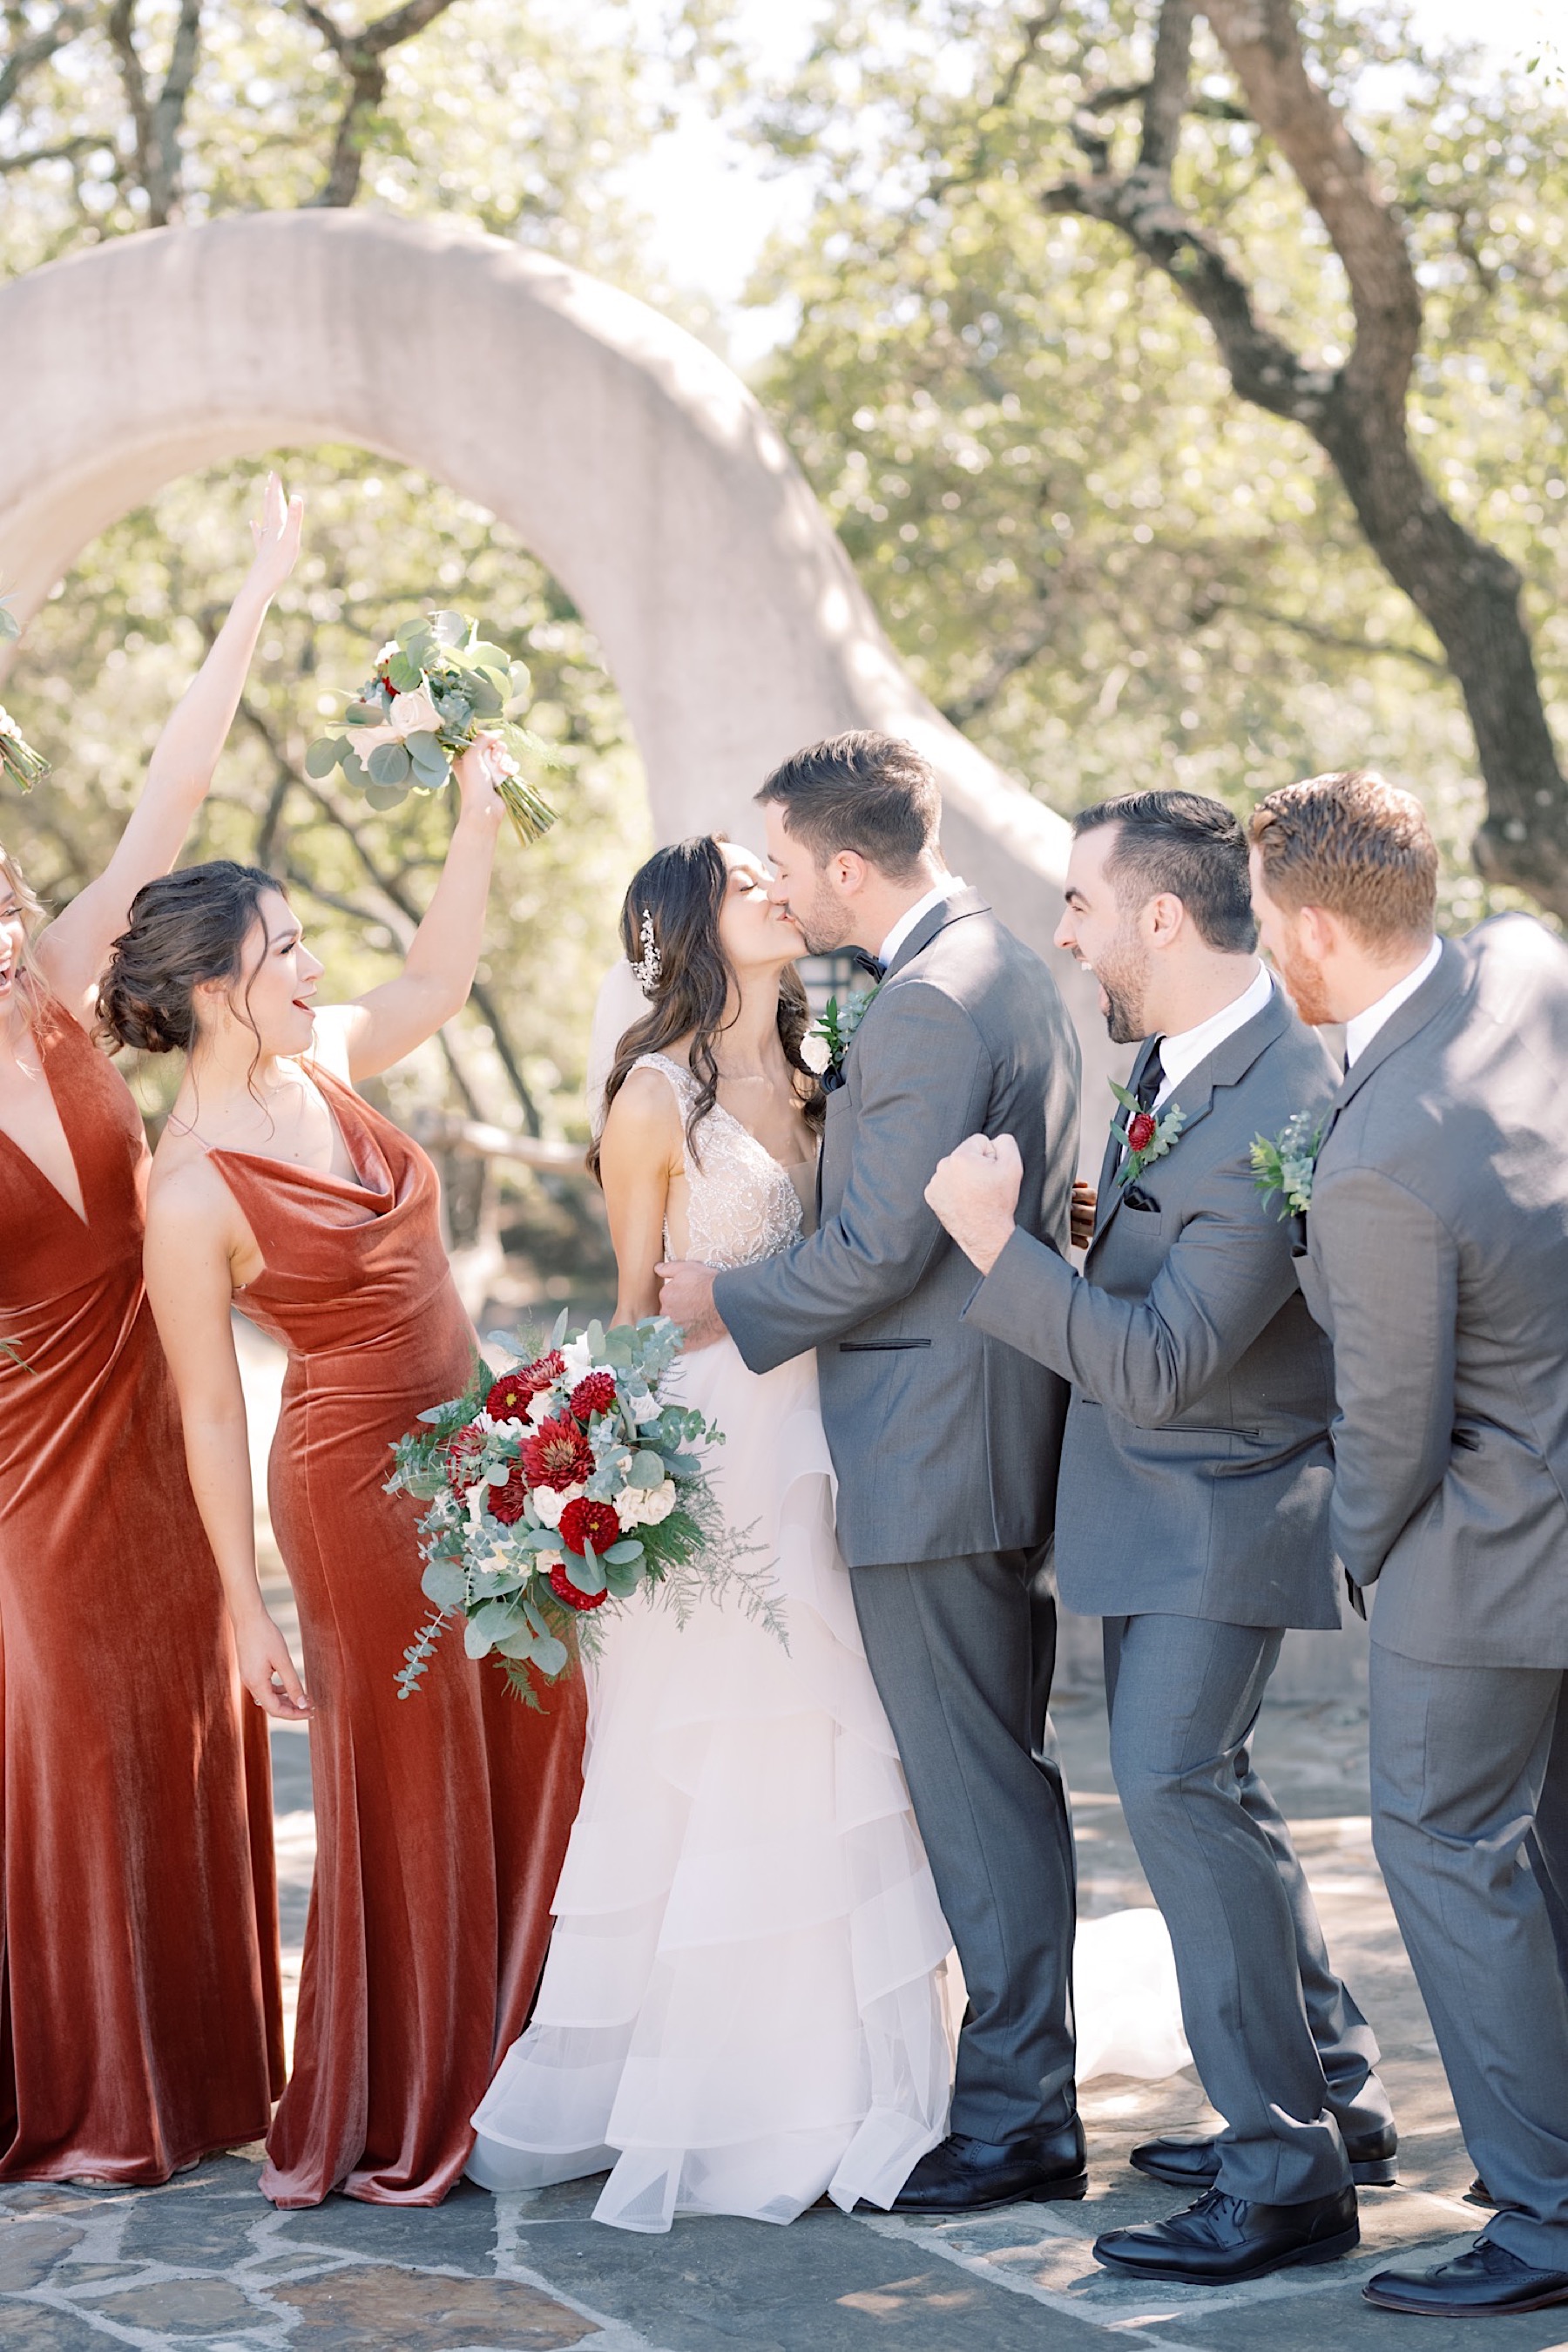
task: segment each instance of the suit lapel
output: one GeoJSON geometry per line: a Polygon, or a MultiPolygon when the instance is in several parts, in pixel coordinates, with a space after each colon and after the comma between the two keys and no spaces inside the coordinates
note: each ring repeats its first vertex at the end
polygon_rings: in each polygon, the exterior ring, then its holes
{"type": "Polygon", "coordinates": [[[988,903],[978,891],[965,887],[930,909],[901,943],[883,974],[884,982],[899,974],[950,924],[979,913],[990,912],[988,903]]]}
{"type": "MultiPolygon", "coordinates": [[[[1173,1153],[1179,1152],[1189,1133],[1211,1113],[1216,1088],[1238,1084],[1263,1051],[1288,1029],[1291,1018],[1281,991],[1276,986],[1268,1004],[1225,1039],[1173,1088],[1159,1116],[1177,1107],[1184,1113],[1184,1125],[1171,1146],[1173,1153]]],[[[1124,1188],[1115,1182],[1120,1138],[1114,1122],[1104,1159],[1091,1250],[1097,1245],[1123,1198],[1124,1188]]],[[[1147,1039],[1135,1063],[1130,1083],[1134,1093],[1149,1060],[1155,1041],[1147,1039]]]]}
{"type": "Polygon", "coordinates": [[[1423,982],[1384,1024],[1343,1078],[1329,1111],[1319,1150],[1319,1158],[1340,1115],[1383,1063],[1415,1036],[1458,996],[1465,983],[1464,961],[1451,942],[1444,941],[1438,963],[1423,982]]]}

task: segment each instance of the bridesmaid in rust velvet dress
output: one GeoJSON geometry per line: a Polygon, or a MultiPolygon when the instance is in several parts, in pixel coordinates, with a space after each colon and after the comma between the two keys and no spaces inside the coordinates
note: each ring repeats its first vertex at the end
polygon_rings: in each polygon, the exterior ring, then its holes
{"type": "Polygon", "coordinates": [[[241,1695],[219,1580],[188,1484],[175,1399],[142,1286],[142,1249],[148,1152],[130,1090],[84,1027],[105,959],[137,887],[169,866],[210,783],[269,599],[293,566],[301,514],[271,481],[251,572],[205,665],[158,742],[142,796],[108,868],[47,928],[14,863],[0,850],[0,1656],[3,1660],[3,1774],[0,1778],[0,2181],[71,2179],[100,2185],[158,2183],[210,2151],[260,2137],[282,2076],[282,2034],[266,1724],[241,1695]]]}
{"type": "Polygon", "coordinates": [[[313,2205],[335,2189],[368,2202],[436,2204],[461,2176],[473,2140],[468,2117],[531,2006],[550,1932],[550,1906],[580,1793],[585,1705],[580,1675],[554,1686],[539,1714],[524,1709],[496,1671],[445,1643],[413,1700],[396,1695],[401,1656],[425,1613],[413,1509],[384,1493],[392,1441],[468,1381],[477,1344],[452,1283],[440,1235],[435,1170],[418,1147],[356,1097],[350,1083],[400,1060],[462,1007],[476,967],[500,808],[484,742],[459,761],[461,808],[444,871],[400,976],[349,1005],[313,1012],[318,963],[278,887],[257,870],[223,864],[184,870],[142,892],[103,989],[104,1012],[125,1041],[191,1056],[153,1167],[146,1263],[154,1309],[181,1396],[192,1481],[226,1583],[244,1681],[263,1706],[310,1715],[319,1851],[304,1953],[293,2074],[273,2124],[262,2191],[279,2206],[313,2205]],[[287,1347],[290,1357],[268,1478],[272,1518],[299,1604],[309,1698],[257,1585],[244,1405],[232,1337],[233,1304],[287,1347]]]}

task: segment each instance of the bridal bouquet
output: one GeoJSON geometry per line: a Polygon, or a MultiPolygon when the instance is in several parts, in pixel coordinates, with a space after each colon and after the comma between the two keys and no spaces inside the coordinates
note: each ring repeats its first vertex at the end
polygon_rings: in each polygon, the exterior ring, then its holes
{"type": "MultiPolygon", "coordinates": [[[[0,776],[17,784],[24,791],[29,791],[34,783],[50,772],[50,763],[30,747],[6,710],[0,706],[0,776]]],[[[16,640],[20,635],[20,625],[4,600],[0,598],[0,644],[16,640]]]]}
{"type": "Polygon", "coordinates": [[[524,845],[539,839],[555,821],[554,812],[522,774],[521,762],[525,754],[549,764],[549,748],[518,723],[530,704],[531,682],[526,667],[479,635],[477,624],[458,612],[440,611],[407,622],[378,653],[372,675],[346,706],[342,732],[319,738],[306,751],[306,772],[320,780],[338,770],[380,812],[401,803],[411,791],[436,793],[450,781],[453,761],[483,732],[498,736],[507,753],[506,770],[496,788],[524,845]]]}
{"type": "Polygon", "coordinates": [[[670,1394],[669,1372],[679,1347],[679,1328],[663,1317],[605,1331],[596,1321],[571,1340],[563,1312],[546,1352],[496,1377],[481,1364],[464,1395],[419,1416],[426,1428],[397,1442],[389,1487],[427,1504],[420,1523],[424,1592],[436,1610],[405,1654],[399,1695],[413,1696],[445,1627],[460,1616],[468,1656],[496,1655],[520,1696],[537,1706],[529,1669],[552,1681],[571,1664],[574,1632],[593,1643],[592,1614],[647,1585],[659,1590],[683,1622],[700,1591],[733,1591],[744,1610],[783,1637],[768,1574],[742,1565],[751,1554],[725,1525],[694,1444],[723,1442],[721,1431],[670,1394]]]}

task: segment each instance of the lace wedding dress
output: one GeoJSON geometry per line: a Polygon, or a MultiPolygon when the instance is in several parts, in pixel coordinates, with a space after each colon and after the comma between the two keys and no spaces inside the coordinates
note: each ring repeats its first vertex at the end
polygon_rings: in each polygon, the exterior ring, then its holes
{"type": "MultiPolygon", "coordinates": [[[[865,1659],[847,1571],[835,1546],[832,1477],[811,1354],[755,1376],[729,1339],[684,1359],[684,1395],[726,1433],[709,1463],[729,1521],[772,1557],[789,1646],[731,1604],[703,1602],[683,1630],[655,1601],[630,1607],[609,1626],[592,1678],[585,1790],[555,1899],[556,1925],[531,2024],[507,2054],[479,2111],[469,2177],[494,2189],[530,2188],[610,2170],[595,2218],[632,2231],[664,2231],[677,2214],[721,2213],[786,2223],[826,2192],[847,2211],[860,2199],[889,2206],[918,2158],[944,2135],[952,2066],[942,1976],[950,1943],[894,1745],[865,1659]]],[[[689,1255],[720,1268],[752,1262],[789,1246],[803,1227],[792,1177],[735,1118],[714,1108],[687,1153],[689,1255]]],[[[685,1118],[696,1083],[679,1064],[646,1055],[674,1088],[685,1118]]]]}

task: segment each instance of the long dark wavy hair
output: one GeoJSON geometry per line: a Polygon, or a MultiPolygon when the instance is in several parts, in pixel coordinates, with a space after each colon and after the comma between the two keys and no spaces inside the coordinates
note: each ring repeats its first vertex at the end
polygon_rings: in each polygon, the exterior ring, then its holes
{"type": "MultiPolygon", "coordinates": [[[[697,1130],[715,1106],[719,1072],[716,1045],[723,1032],[732,973],[721,944],[719,924],[730,875],[719,837],[700,835],[657,851],[632,879],[620,911],[620,935],[628,962],[639,963],[644,958],[643,919],[648,915],[660,967],[647,1012],[622,1036],[604,1092],[605,1117],[638,1058],[689,1036],[689,1062],[699,1088],[686,1124],[687,1141],[700,1163],[697,1130]]],[[[819,1129],[826,1108],[822,1087],[801,1057],[800,1045],[812,1019],[804,985],[792,965],[782,973],[776,1025],[786,1059],[799,1078],[797,1089],[807,1123],[819,1129]]],[[[597,1135],[587,1156],[590,1171],[601,1181],[597,1135]]]]}

